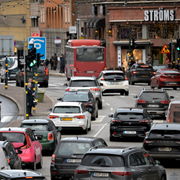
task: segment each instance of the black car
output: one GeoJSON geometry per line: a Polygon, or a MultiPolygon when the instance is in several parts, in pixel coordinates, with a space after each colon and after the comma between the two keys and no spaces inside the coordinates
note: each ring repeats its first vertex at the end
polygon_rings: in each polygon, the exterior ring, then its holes
{"type": "Polygon", "coordinates": [[[110,124],[110,141],[112,141],[118,138],[126,138],[124,137],[130,138],[134,137],[139,138],[137,137],[144,138],[146,133],[146,132],[150,130],[152,122],[152,121],[148,115],[147,111],[143,109],[133,108],[119,108],[115,111],[114,115],[112,114],[108,116],[113,118],[111,119],[110,124]]]}
{"type": "Polygon", "coordinates": [[[11,142],[5,141],[0,141],[0,146],[2,147],[5,154],[8,160],[9,166],[10,164],[11,169],[22,169],[22,161],[20,157],[19,157],[17,153],[19,152],[19,153],[23,153],[19,150],[18,149],[16,153],[16,151],[14,147],[11,142]]]}
{"type": "Polygon", "coordinates": [[[74,175],[74,172],[75,170],[81,162],[82,159],[84,155],[90,148],[95,147],[102,147],[107,146],[106,142],[101,138],[89,137],[72,137],[70,138],[65,138],[61,140],[60,141],[54,152],[52,156],[50,168],[51,176],[51,180],[54,180],[60,177],[70,177],[74,175]]]}
{"type": "Polygon", "coordinates": [[[48,180],[43,176],[41,176],[43,175],[39,173],[34,171],[28,170],[1,170],[0,173],[0,180],[11,180],[15,179],[18,180],[16,179],[21,180],[25,180],[29,179],[34,180],[48,180]]]}
{"type": "Polygon", "coordinates": [[[139,94],[138,96],[134,96],[134,98],[138,98],[137,99],[135,103],[135,107],[142,108],[146,109],[148,113],[148,114],[153,115],[159,115],[164,117],[165,116],[165,112],[167,111],[169,104],[172,101],[169,99],[173,99],[175,97],[171,96],[169,97],[168,93],[164,90],[153,90],[143,89],[139,94]]]}
{"type": "Polygon", "coordinates": [[[158,160],[154,161],[144,149],[139,147],[131,147],[127,148],[117,147],[105,147],[101,148],[95,148],[86,152],[83,158],[81,163],[75,171],[74,180],[80,180],[84,179],[95,180],[101,179],[106,180],[162,180],[166,180],[166,172],[163,166],[159,165],[158,160]]]}
{"type": "Polygon", "coordinates": [[[127,77],[129,81],[130,85],[135,85],[133,84],[141,82],[144,83],[148,83],[148,85],[150,85],[151,77],[155,75],[156,73],[153,69],[151,65],[145,64],[133,64],[130,69],[127,70],[127,77]]]}
{"type": "Polygon", "coordinates": [[[158,159],[180,159],[180,124],[176,123],[166,123],[162,124],[161,123],[157,124],[154,124],[151,129],[147,134],[144,140],[143,145],[144,149],[146,149],[152,157],[154,157],[158,159]]]}
{"type": "Polygon", "coordinates": [[[58,98],[58,100],[60,100],[64,102],[82,102],[85,106],[87,110],[91,113],[91,119],[94,120],[98,117],[98,101],[94,98],[93,94],[89,91],[80,91],[76,90],[78,91],[66,91],[64,94],[63,98],[58,98]]]}

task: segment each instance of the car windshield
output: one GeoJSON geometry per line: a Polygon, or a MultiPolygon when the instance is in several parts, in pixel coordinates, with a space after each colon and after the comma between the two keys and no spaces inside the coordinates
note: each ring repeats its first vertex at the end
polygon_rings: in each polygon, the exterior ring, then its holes
{"type": "Polygon", "coordinates": [[[110,155],[96,154],[87,154],[83,159],[81,165],[90,166],[96,167],[94,166],[101,167],[124,167],[124,162],[121,156],[110,155]]]}
{"type": "Polygon", "coordinates": [[[53,113],[80,113],[80,108],[77,106],[56,106],[53,111],[53,113]]]}
{"type": "Polygon", "coordinates": [[[23,124],[20,126],[24,128],[28,128],[28,127],[32,129],[32,130],[41,131],[48,131],[48,125],[46,124],[23,124]]]}
{"type": "Polygon", "coordinates": [[[179,76],[180,74],[179,72],[175,71],[162,71],[162,73],[163,73],[167,76],[179,76]]]}
{"type": "Polygon", "coordinates": [[[76,155],[80,154],[84,154],[89,150],[91,146],[90,143],[86,142],[61,142],[59,147],[58,145],[58,151],[59,155],[72,155],[72,154],[76,155]]]}
{"type": "Polygon", "coordinates": [[[97,86],[96,82],[93,80],[74,80],[76,81],[72,81],[71,80],[70,87],[92,87],[97,86]]]}
{"type": "Polygon", "coordinates": [[[89,99],[88,94],[78,94],[72,93],[74,94],[67,93],[69,94],[65,94],[63,97],[63,101],[88,101],[89,99]]]}
{"type": "MultiPolygon", "coordinates": [[[[12,66],[16,63],[14,62],[17,61],[17,58],[8,58],[10,57],[7,58],[8,62],[8,68],[14,67],[12,66]]],[[[2,64],[2,65],[5,70],[5,59],[2,64]]]]}
{"type": "Polygon", "coordinates": [[[152,130],[149,135],[149,138],[163,139],[167,138],[165,139],[170,138],[174,138],[177,139],[175,138],[179,139],[180,137],[180,131],[176,130],[152,130]]]}
{"type": "Polygon", "coordinates": [[[141,96],[140,95],[140,99],[142,99],[146,101],[159,101],[166,100],[167,99],[165,93],[163,92],[155,92],[151,91],[153,92],[143,92],[141,96]]]}
{"type": "Polygon", "coordinates": [[[104,75],[104,79],[119,79],[124,80],[125,78],[123,73],[105,73],[104,75]]]}
{"type": "Polygon", "coordinates": [[[144,118],[143,113],[135,113],[131,112],[133,113],[129,112],[121,112],[123,113],[118,113],[117,116],[117,118],[124,120],[128,119],[132,120],[135,119],[133,120],[142,119],[144,118]]]}
{"type": "Polygon", "coordinates": [[[7,132],[0,132],[0,137],[4,138],[2,139],[5,140],[15,143],[25,143],[26,141],[25,135],[22,133],[7,132]]]}

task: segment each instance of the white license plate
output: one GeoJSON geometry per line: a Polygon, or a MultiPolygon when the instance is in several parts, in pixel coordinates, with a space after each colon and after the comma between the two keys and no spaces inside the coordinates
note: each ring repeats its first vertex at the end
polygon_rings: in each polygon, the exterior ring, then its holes
{"type": "Polygon", "coordinates": [[[119,82],[110,82],[111,85],[119,85],[119,82]]]}
{"type": "Polygon", "coordinates": [[[71,163],[81,163],[81,159],[66,159],[66,162],[71,163]]]}
{"type": "Polygon", "coordinates": [[[98,173],[94,172],[93,175],[95,177],[108,177],[109,175],[109,173],[98,173]]]}
{"type": "Polygon", "coordinates": [[[136,131],[124,131],[124,134],[136,134],[136,131]]]}
{"type": "Polygon", "coordinates": [[[87,71],[87,73],[94,73],[94,71],[87,71]]]}
{"type": "Polygon", "coordinates": [[[158,148],[159,151],[172,151],[172,148],[168,147],[163,147],[165,148],[158,148]]]}
{"type": "Polygon", "coordinates": [[[159,107],[159,105],[149,105],[149,107],[159,107]]]}
{"type": "Polygon", "coordinates": [[[178,84],[175,82],[170,82],[167,84],[178,84]]]}

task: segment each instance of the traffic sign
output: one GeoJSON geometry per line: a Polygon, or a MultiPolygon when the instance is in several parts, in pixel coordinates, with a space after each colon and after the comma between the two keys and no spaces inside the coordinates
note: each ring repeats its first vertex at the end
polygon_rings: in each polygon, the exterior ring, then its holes
{"type": "Polygon", "coordinates": [[[43,55],[41,58],[41,60],[45,60],[46,58],[46,37],[29,37],[28,40],[28,49],[31,49],[33,46],[29,44],[30,40],[33,39],[34,39],[34,48],[36,48],[36,53],[44,54],[43,55]]]}
{"type": "Polygon", "coordinates": [[[32,37],[39,37],[39,34],[38,33],[34,33],[33,32],[32,37]]]}
{"type": "Polygon", "coordinates": [[[16,41],[14,41],[14,46],[16,46],[16,41]]]}
{"type": "Polygon", "coordinates": [[[165,43],[161,51],[161,54],[165,54],[170,53],[170,51],[167,46],[165,43]]]}

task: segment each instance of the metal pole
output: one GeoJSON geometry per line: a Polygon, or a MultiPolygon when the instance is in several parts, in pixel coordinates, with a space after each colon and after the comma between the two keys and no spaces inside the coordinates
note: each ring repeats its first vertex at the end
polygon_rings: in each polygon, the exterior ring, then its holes
{"type": "Polygon", "coordinates": [[[5,65],[5,72],[6,70],[5,77],[5,89],[8,89],[8,61],[6,56],[5,65]]]}
{"type": "Polygon", "coordinates": [[[171,53],[170,51],[171,55],[171,62],[175,61],[173,59],[173,50],[172,37],[171,39],[171,53]]]}
{"type": "MultiPolygon", "coordinates": [[[[38,69],[37,62],[36,62],[35,67],[35,98],[38,103],[38,69]]],[[[36,61],[37,61],[37,51],[36,53],[36,61]]]]}

